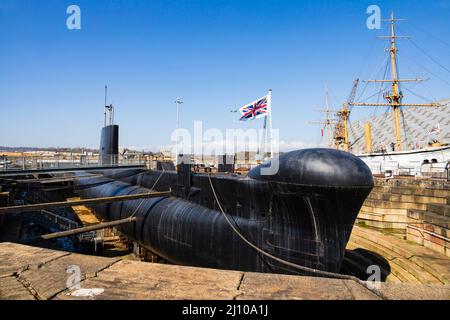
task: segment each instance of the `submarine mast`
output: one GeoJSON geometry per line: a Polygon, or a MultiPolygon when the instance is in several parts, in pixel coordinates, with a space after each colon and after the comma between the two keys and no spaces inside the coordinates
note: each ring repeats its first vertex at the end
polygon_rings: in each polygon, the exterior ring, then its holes
{"type": "Polygon", "coordinates": [[[322,130],[326,131],[327,139],[327,145],[329,148],[333,148],[333,140],[332,138],[334,127],[337,123],[336,121],[331,119],[330,114],[336,113],[336,110],[330,109],[329,104],[328,82],[325,82],[324,94],[325,96],[325,109],[321,110],[317,110],[317,111],[325,113],[326,115],[325,121],[311,121],[308,123],[315,124],[319,124],[323,125],[322,130]]]}

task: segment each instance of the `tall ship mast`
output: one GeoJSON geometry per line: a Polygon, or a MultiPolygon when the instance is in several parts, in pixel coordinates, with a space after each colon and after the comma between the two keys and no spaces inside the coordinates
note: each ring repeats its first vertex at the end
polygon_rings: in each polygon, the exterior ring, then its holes
{"type": "Polygon", "coordinates": [[[392,108],[394,116],[395,137],[396,141],[395,147],[395,151],[402,151],[402,141],[401,137],[402,135],[399,118],[399,107],[441,107],[439,103],[419,104],[403,103],[403,94],[400,90],[400,83],[411,82],[418,82],[426,80],[424,79],[398,79],[397,54],[398,50],[396,46],[396,39],[401,38],[409,38],[406,36],[400,36],[395,34],[395,22],[403,20],[403,19],[394,19],[394,14],[392,11],[390,19],[384,19],[382,20],[390,22],[390,26],[391,34],[388,36],[380,36],[380,38],[390,38],[391,45],[389,50],[390,56],[392,79],[367,80],[368,83],[378,83],[383,82],[391,83],[391,91],[384,94],[385,103],[366,103],[364,102],[360,103],[352,102],[348,104],[351,106],[358,106],[371,107],[388,106],[392,108]]]}
{"type": "Polygon", "coordinates": [[[389,48],[385,50],[389,52],[390,79],[374,79],[364,80],[366,84],[376,83],[389,84],[389,89],[382,92],[384,101],[375,103],[364,101],[354,102],[360,80],[356,78],[349,97],[343,105],[341,110],[336,112],[336,121],[333,132],[333,147],[350,152],[354,152],[350,134],[352,128],[350,117],[353,107],[388,107],[392,112],[394,135],[389,147],[384,146],[377,150],[373,151],[372,140],[372,126],[369,122],[364,125],[365,147],[365,152],[355,152],[371,169],[373,173],[384,173],[417,175],[426,169],[444,170],[449,167],[450,155],[450,146],[437,140],[427,146],[416,148],[405,148],[407,131],[403,130],[400,121],[403,108],[413,109],[420,108],[444,108],[444,105],[436,102],[428,103],[410,103],[403,101],[404,96],[401,87],[403,83],[415,83],[427,80],[422,78],[399,78],[397,40],[410,37],[396,34],[396,23],[405,19],[395,19],[393,11],[388,19],[381,20],[389,23],[390,34],[386,36],[381,36],[377,38],[389,39],[389,48]]]}

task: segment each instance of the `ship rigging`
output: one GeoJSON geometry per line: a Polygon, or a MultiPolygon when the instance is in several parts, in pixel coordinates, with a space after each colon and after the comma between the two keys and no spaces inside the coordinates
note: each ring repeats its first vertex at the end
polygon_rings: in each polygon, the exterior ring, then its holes
{"type": "Polygon", "coordinates": [[[372,107],[386,106],[392,109],[394,116],[395,140],[395,151],[402,151],[402,135],[399,118],[400,118],[400,107],[443,107],[437,103],[417,104],[407,103],[403,102],[403,93],[400,88],[401,83],[426,81],[426,79],[419,78],[413,79],[398,79],[397,54],[398,50],[396,44],[396,39],[409,38],[406,36],[397,35],[395,31],[395,23],[404,19],[394,19],[394,14],[392,11],[390,19],[384,19],[382,20],[390,22],[390,26],[391,34],[388,36],[379,36],[379,38],[386,38],[390,39],[390,46],[389,50],[392,79],[365,80],[368,83],[391,83],[391,91],[384,91],[383,96],[386,102],[384,103],[348,102],[349,106],[372,107]]]}
{"type": "MultiPolygon", "coordinates": [[[[365,80],[355,79],[350,94],[340,110],[330,110],[327,103],[326,109],[321,111],[326,113],[325,121],[315,123],[323,124],[322,135],[325,129],[328,137],[328,147],[335,148],[355,153],[367,163],[374,173],[382,173],[388,171],[400,172],[402,168],[416,173],[421,170],[423,164],[432,163],[441,163],[444,168],[450,160],[450,145],[440,142],[437,136],[427,145],[421,147],[417,144],[407,143],[413,141],[411,135],[407,130],[404,112],[408,109],[426,108],[439,109],[445,107],[446,103],[432,102],[407,88],[405,84],[416,83],[422,83],[428,79],[418,77],[404,78],[399,77],[398,60],[398,50],[397,41],[401,39],[410,39],[410,37],[398,33],[397,23],[406,19],[396,19],[392,11],[389,19],[381,19],[387,23],[390,30],[389,35],[376,37],[389,40],[385,49],[389,53],[384,62],[384,74],[383,78],[365,80]],[[365,123],[362,134],[356,134],[350,118],[354,107],[387,107],[385,115],[389,115],[388,111],[392,111],[393,133],[389,148],[385,145],[380,145],[374,148],[372,141],[372,126],[370,122],[365,123]],[[380,84],[380,88],[372,95],[363,100],[358,100],[366,91],[367,86],[372,84],[380,84]],[[404,91],[407,91],[417,97],[424,99],[428,103],[411,103],[404,100],[404,91]],[[365,150],[355,150],[354,146],[365,136],[365,150]],[[358,98],[355,97],[361,82],[365,84],[358,98]],[[377,95],[379,99],[375,102],[368,101],[377,95]],[[334,113],[336,119],[329,118],[334,113]],[[330,132],[332,132],[332,137],[330,140],[330,132]],[[390,77],[387,75],[390,69],[390,77]],[[380,102],[380,96],[384,100],[380,102]]],[[[441,131],[438,123],[438,129],[430,131],[437,134],[441,131]]],[[[449,72],[449,70],[433,59],[435,63],[449,72]]],[[[326,91],[326,102],[328,102],[327,93],[326,91]]],[[[382,127],[385,132],[386,127],[382,127]]]]}

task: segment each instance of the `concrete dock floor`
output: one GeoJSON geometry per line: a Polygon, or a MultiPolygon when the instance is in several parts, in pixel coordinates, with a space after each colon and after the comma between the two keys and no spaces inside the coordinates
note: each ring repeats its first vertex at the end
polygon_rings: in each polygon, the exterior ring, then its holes
{"type": "Polygon", "coordinates": [[[382,283],[380,289],[381,295],[373,292],[355,281],[323,278],[269,274],[190,267],[151,263],[84,255],[46,249],[4,242],[0,244],[0,299],[65,299],[149,299],[219,299],[223,300],[244,299],[347,299],[351,300],[396,299],[439,299],[450,300],[450,285],[438,286],[398,283],[382,283]],[[79,270],[79,287],[68,288],[77,282],[77,270],[79,270]]]}

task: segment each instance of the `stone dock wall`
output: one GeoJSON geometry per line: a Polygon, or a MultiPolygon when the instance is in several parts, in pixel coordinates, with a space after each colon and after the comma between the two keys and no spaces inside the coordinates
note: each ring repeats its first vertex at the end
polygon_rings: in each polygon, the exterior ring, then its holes
{"type": "Polygon", "coordinates": [[[445,180],[400,178],[390,179],[375,178],[375,187],[364,203],[358,216],[357,223],[365,226],[388,230],[396,233],[403,234],[405,239],[424,246],[450,257],[449,242],[450,234],[449,230],[450,222],[450,182],[445,180]]]}

